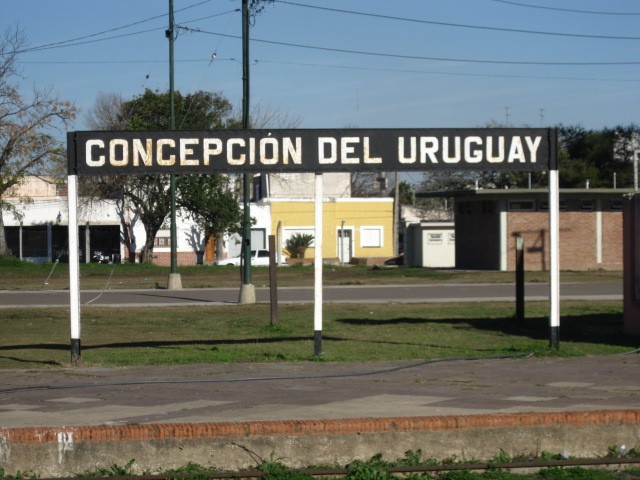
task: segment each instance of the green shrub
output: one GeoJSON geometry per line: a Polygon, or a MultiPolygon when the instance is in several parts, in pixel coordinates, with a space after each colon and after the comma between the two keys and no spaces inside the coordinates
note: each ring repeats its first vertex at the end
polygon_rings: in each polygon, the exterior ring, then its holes
{"type": "Polygon", "coordinates": [[[296,233],[290,237],[286,240],[285,245],[285,252],[292,258],[304,258],[306,250],[310,246],[314,239],[314,236],[310,234],[296,233]]]}

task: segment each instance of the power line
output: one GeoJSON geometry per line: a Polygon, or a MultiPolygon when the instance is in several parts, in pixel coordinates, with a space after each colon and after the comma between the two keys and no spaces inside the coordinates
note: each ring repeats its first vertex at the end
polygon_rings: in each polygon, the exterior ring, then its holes
{"type": "MultiPolygon", "coordinates": [[[[45,45],[37,47],[29,48],[18,51],[17,53],[30,53],[34,52],[68,47],[87,44],[93,43],[120,38],[139,35],[155,31],[165,30],[165,27],[158,27],[150,29],[134,32],[91,40],[77,41],[79,42],[71,43],[59,44],[63,42],[59,42],[54,44],[45,45]]],[[[66,41],[70,43],[70,40],[66,41]]]]}
{"type": "MultiPolygon", "coordinates": [[[[55,42],[34,47],[25,48],[16,53],[25,53],[56,48],[60,48],[79,45],[129,36],[161,30],[165,30],[165,27],[161,27],[120,35],[85,41],[84,40],[106,34],[111,33],[148,22],[157,19],[166,17],[169,14],[161,14],[141,20],[125,25],[105,30],[91,34],[66,40],[55,42]]],[[[220,13],[187,21],[182,23],[190,23],[228,14],[238,11],[238,8],[220,13]]],[[[214,0],[204,0],[198,3],[188,6],[175,11],[176,12],[184,11],[196,7],[214,0]]]]}
{"type": "Polygon", "coordinates": [[[597,15],[622,16],[636,16],[640,15],[640,13],[636,12],[621,12],[599,11],[594,11],[553,7],[529,4],[506,0],[488,0],[493,2],[508,4],[521,7],[540,9],[573,13],[597,15]]]}
{"type": "MultiPolygon", "coordinates": [[[[640,65],[640,61],[621,61],[605,62],[601,61],[579,62],[559,62],[496,60],[467,59],[448,57],[436,57],[389,53],[326,47],[269,40],[264,39],[252,38],[252,42],[262,43],[281,46],[339,53],[343,53],[378,57],[416,60],[441,61],[463,63],[486,64],[513,65],[556,66],[610,66],[633,65],[640,65]]],[[[241,39],[241,36],[190,28],[190,31],[229,38],[241,39]]]]}
{"type": "MultiPolygon", "coordinates": [[[[108,33],[110,33],[144,23],[164,16],[166,15],[157,15],[159,16],[152,17],[122,26],[87,35],[66,40],[55,42],[34,47],[30,47],[17,52],[20,53],[25,53],[29,52],[76,45],[84,43],[91,43],[96,41],[105,40],[112,38],[119,38],[118,36],[114,37],[109,37],[102,39],[85,42],[81,42],[81,41],[108,33]]],[[[128,35],[140,33],[145,33],[152,30],[145,30],[147,31],[137,32],[128,35]]],[[[159,30],[157,28],[153,30],[159,30]]]]}
{"type": "Polygon", "coordinates": [[[514,33],[556,36],[608,40],[631,40],[635,41],[640,40],[640,37],[580,34],[559,32],[554,32],[530,30],[483,26],[479,25],[461,24],[445,22],[439,22],[421,19],[417,19],[378,14],[319,6],[299,3],[285,0],[278,0],[279,3],[300,7],[326,11],[378,18],[415,23],[460,28],[487,30],[514,33]]]}
{"type": "Polygon", "coordinates": [[[474,73],[452,72],[422,70],[410,69],[402,69],[375,67],[366,67],[350,65],[321,64],[305,62],[280,61],[260,59],[255,59],[256,64],[264,63],[325,68],[372,71],[391,72],[415,74],[441,75],[452,76],[475,77],[504,78],[532,79],[537,80],[557,80],[580,81],[613,82],[625,82],[636,83],[640,82],[640,78],[619,79],[621,78],[602,78],[566,76],[546,76],[507,74],[492,74],[474,73]]]}
{"type": "MultiPolygon", "coordinates": [[[[82,61],[84,60],[66,61],[65,60],[59,61],[48,61],[16,61],[15,64],[80,64],[78,65],[87,64],[140,64],[163,63],[168,63],[168,60],[90,60],[82,61]]],[[[211,63],[211,58],[207,59],[175,59],[174,63],[211,63]]],[[[224,61],[231,61],[235,62],[238,60],[234,58],[216,58],[215,62],[224,61]]]]}
{"type": "MultiPolygon", "coordinates": [[[[392,54],[333,48],[256,39],[251,39],[254,41],[292,47],[365,55],[423,60],[499,64],[592,66],[599,65],[634,65],[640,62],[525,62],[490,60],[479,60],[414,56],[398,54],[392,54]]],[[[505,32],[575,37],[597,39],[622,40],[640,40],[640,37],[610,36],[587,35],[556,32],[547,32],[448,23],[377,14],[303,4],[284,0],[277,0],[281,3],[300,7],[394,20],[454,27],[501,31],[505,32]]],[[[124,29],[166,16],[166,13],[124,25],[85,36],[23,49],[16,53],[28,53],[37,51],[81,45],[131,36],[166,29],[161,27],[91,40],[87,39],[124,29]]],[[[238,9],[228,11],[182,22],[182,25],[236,12],[238,9]]],[[[230,38],[242,38],[238,36],[228,35],[184,27],[182,29],[230,38]]],[[[195,4],[176,11],[183,11],[207,3],[213,0],[205,0],[195,4]]]]}
{"type": "MultiPolygon", "coordinates": [[[[544,80],[587,81],[599,82],[636,83],[640,82],[640,78],[614,78],[610,77],[604,78],[568,76],[548,76],[532,75],[476,73],[452,72],[431,70],[405,69],[360,66],[305,62],[282,61],[265,59],[254,59],[254,65],[265,64],[273,64],[333,69],[404,73],[409,74],[434,75],[469,77],[504,78],[544,80]]],[[[18,64],[45,64],[86,65],[134,64],[168,63],[168,60],[140,60],[110,60],[40,61],[17,61],[18,64]]],[[[175,63],[213,63],[211,58],[195,59],[175,59],[175,63]]],[[[235,57],[224,58],[216,57],[214,62],[240,62],[235,57]]]]}

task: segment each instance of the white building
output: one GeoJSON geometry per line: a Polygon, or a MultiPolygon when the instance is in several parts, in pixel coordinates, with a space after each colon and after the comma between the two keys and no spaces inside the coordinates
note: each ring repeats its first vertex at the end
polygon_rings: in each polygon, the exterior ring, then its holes
{"type": "MultiPolygon", "coordinates": [[[[412,207],[402,206],[402,220],[404,227],[404,265],[434,268],[455,268],[455,226],[453,221],[425,219],[422,211],[412,207]]],[[[434,215],[438,217],[442,215],[434,215]]]]}
{"type": "MultiPolygon", "coordinates": [[[[4,199],[13,205],[18,215],[4,210],[3,215],[8,244],[14,256],[26,260],[38,262],[68,261],[68,203],[66,186],[50,179],[33,176],[25,179],[23,184],[9,192],[4,199]],[[28,196],[29,201],[21,201],[28,196]]],[[[96,251],[108,256],[112,260],[129,259],[137,261],[146,239],[146,232],[141,222],[122,201],[92,201],[80,197],[78,211],[80,262],[90,262],[96,251]]],[[[177,212],[177,246],[179,265],[196,264],[205,245],[203,235],[191,219],[183,212],[177,212]]],[[[155,263],[169,265],[170,241],[168,220],[156,236],[154,249],[155,263]]]]}

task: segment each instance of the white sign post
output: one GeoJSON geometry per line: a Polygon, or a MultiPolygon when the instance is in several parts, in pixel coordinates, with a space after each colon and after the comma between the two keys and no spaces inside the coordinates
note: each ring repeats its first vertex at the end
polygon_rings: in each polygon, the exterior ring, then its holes
{"type": "Polygon", "coordinates": [[[556,149],[556,137],[554,133],[551,143],[552,153],[550,161],[549,176],[549,209],[550,273],[550,310],[549,315],[550,333],[550,348],[559,349],[560,310],[560,265],[559,256],[560,252],[559,243],[559,180],[556,149]]]}
{"type": "Polygon", "coordinates": [[[68,247],[70,286],[70,310],[71,332],[71,359],[74,366],[78,366],[80,359],[80,340],[81,342],[80,327],[79,268],[78,220],[77,219],[77,175],[68,175],[68,247]]]}
{"type": "Polygon", "coordinates": [[[323,306],[323,293],[322,289],[323,285],[323,259],[322,255],[323,239],[323,177],[321,173],[316,173],[315,178],[315,230],[314,243],[315,247],[314,262],[314,356],[318,357],[322,355],[322,337],[323,315],[322,304],[323,306]]]}

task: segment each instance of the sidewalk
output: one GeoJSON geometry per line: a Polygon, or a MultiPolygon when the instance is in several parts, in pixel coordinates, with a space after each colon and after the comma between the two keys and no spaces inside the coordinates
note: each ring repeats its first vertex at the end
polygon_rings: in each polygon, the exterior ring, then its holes
{"type": "Polygon", "coordinates": [[[0,370],[0,467],[9,473],[31,470],[43,476],[67,476],[91,469],[122,465],[134,458],[140,471],[177,468],[192,462],[230,470],[255,467],[257,459],[273,458],[295,467],[310,465],[344,465],[356,458],[365,459],[381,452],[389,461],[402,457],[406,451],[423,451],[426,458],[488,459],[502,453],[514,456],[562,451],[578,457],[605,455],[610,447],[640,448],[640,353],[626,355],[572,358],[515,358],[468,360],[352,363],[298,363],[199,365],[106,369],[96,368],[21,370],[0,370]]]}
{"type": "Polygon", "coordinates": [[[287,363],[142,367],[104,369],[90,368],[43,370],[0,370],[0,423],[1,427],[60,426],[239,421],[325,419],[364,417],[457,415],[496,413],[628,409],[640,409],[640,353],[615,356],[571,358],[527,358],[432,362],[424,361],[353,363],[287,363]]]}

